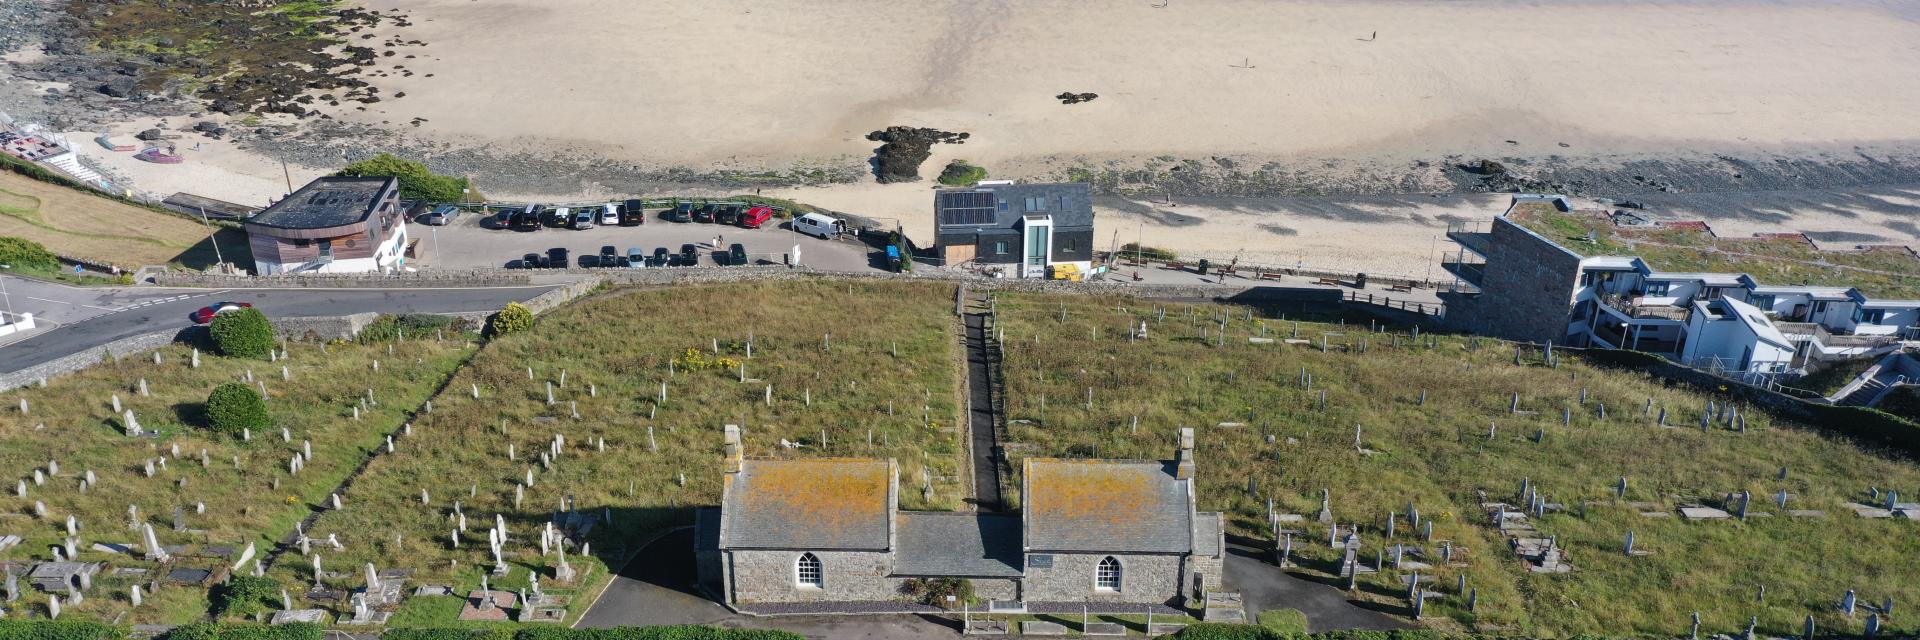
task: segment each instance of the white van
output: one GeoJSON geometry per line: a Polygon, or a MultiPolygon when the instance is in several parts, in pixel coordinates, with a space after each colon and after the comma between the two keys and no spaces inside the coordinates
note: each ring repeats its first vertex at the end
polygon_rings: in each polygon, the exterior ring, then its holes
{"type": "Polygon", "coordinates": [[[810,213],[795,218],[792,223],[793,229],[798,232],[826,239],[830,239],[846,231],[842,220],[819,214],[810,213]]]}

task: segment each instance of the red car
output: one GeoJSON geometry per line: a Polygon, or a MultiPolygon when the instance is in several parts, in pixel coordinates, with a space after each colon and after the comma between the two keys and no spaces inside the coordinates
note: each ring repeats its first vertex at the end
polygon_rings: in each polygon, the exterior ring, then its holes
{"type": "Polygon", "coordinates": [[[194,312],[189,316],[195,324],[206,324],[211,322],[216,315],[253,307],[251,303],[243,302],[221,301],[202,308],[194,312]]]}
{"type": "Polygon", "coordinates": [[[738,219],[738,225],[745,228],[758,228],[773,217],[773,209],[766,206],[756,206],[741,214],[738,219]]]}

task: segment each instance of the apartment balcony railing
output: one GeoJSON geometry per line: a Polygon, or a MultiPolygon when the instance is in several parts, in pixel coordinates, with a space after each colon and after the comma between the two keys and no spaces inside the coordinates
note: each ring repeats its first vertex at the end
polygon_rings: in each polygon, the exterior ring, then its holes
{"type": "Polygon", "coordinates": [[[1687,319],[1688,309],[1670,304],[1645,303],[1645,298],[1603,293],[1599,297],[1602,303],[1629,318],[1638,319],[1659,319],[1679,321],[1683,322],[1687,319]]]}
{"type": "Polygon", "coordinates": [[[1492,235],[1487,229],[1486,224],[1481,222],[1452,222],[1448,224],[1447,237],[1469,251],[1482,256],[1486,256],[1492,240],[1492,235]]]}

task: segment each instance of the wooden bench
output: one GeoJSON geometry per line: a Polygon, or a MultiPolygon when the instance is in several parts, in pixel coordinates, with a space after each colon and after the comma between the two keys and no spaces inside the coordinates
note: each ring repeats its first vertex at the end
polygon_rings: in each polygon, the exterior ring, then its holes
{"type": "Polygon", "coordinates": [[[1394,292],[1411,293],[1413,288],[1412,285],[1404,284],[1396,284],[1390,286],[1389,289],[1394,292]]]}
{"type": "Polygon", "coordinates": [[[1266,272],[1268,273],[1261,273],[1260,278],[1264,280],[1279,280],[1283,279],[1284,275],[1279,273],[1266,272]]]}
{"type": "Polygon", "coordinates": [[[1317,280],[1315,284],[1335,286],[1347,286],[1344,282],[1336,278],[1328,278],[1324,277],[1317,280]]]}
{"type": "Polygon", "coordinates": [[[1170,261],[1163,264],[1163,268],[1178,271],[1185,270],[1185,263],[1170,261]]]}

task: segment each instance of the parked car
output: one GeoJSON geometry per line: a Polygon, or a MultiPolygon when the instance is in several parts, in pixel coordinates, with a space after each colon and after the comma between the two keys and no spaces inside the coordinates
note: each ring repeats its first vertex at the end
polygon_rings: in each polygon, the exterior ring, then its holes
{"type": "Polygon", "coordinates": [[[571,225],[573,210],[567,207],[559,207],[547,211],[541,220],[545,225],[551,227],[566,227],[571,225]]]}
{"type": "Polygon", "coordinates": [[[189,315],[191,319],[195,324],[208,324],[218,315],[233,312],[252,307],[251,303],[244,302],[222,301],[211,304],[196,311],[189,315]]]}
{"type": "Polygon", "coordinates": [[[628,249],[626,256],[629,265],[636,268],[648,266],[647,261],[646,253],[641,247],[632,247],[628,249]]]}
{"type": "Polygon", "coordinates": [[[644,225],[644,201],[636,199],[629,199],[622,204],[619,224],[624,226],[644,225]]]}
{"type": "Polygon", "coordinates": [[[512,221],[512,228],[518,231],[538,231],[543,227],[542,217],[545,213],[539,205],[534,205],[528,209],[514,214],[512,221]]]}
{"type": "Polygon", "coordinates": [[[587,208],[577,209],[572,220],[571,228],[575,230],[588,230],[594,228],[596,219],[595,210],[587,208]]]}
{"type": "Polygon", "coordinates": [[[714,216],[717,206],[710,203],[699,206],[693,212],[693,221],[699,223],[710,223],[714,222],[714,216]]]}
{"type": "Polygon", "coordinates": [[[423,224],[435,226],[443,226],[449,224],[461,211],[460,207],[453,205],[440,205],[422,219],[423,224]]]}
{"type": "Polygon", "coordinates": [[[615,226],[621,224],[620,205],[613,203],[608,203],[603,206],[600,216],[599,224],[605,226],[615,226]]]}
{"type": "Polygon", "coordinates": [[[845,231],[844,224],[841,220],[816,213],[810,213],[794,218],[793,223],[794,231],[826,239],[830,239],[845,231]]]}
{"type": "Polygon", "coordinates": [[[729,204],[725,205],[721,205],[715,215],[714,222],[718,224],[733,225],[737,225],[741,211],[741,206],[734,204],[729,204]]]}
{"type": "Polygon", "coordinates": [[[656,267],[662,267],[673,266],[674,262],[667,247],[656,247],[649,262],[649,266],[656,267]]]}
{"type": "Polygon", "coordinates": [[[613,262],[618,255],[618,251],[616,247],[612,245],[605,245],[600,248],[599,254],[603,263],[613,262]]]}
{"type": "Polygon", "coordinates": [[[550,268],[566,268],[569,263],[569,250],[562,247],[557,247],[548,249],[547,254],[550,264],[550,268]]]}
{"type": "Polygon", "coordinates": [[[727,263],[732,266],[740,266],[749,264],[747,254],[743,245],[739,243],[734,243],[730,245],[727,254],[727,263]]]}
{"type": "Polygon", "coordinates": [[[541,255],[537,253],[528,253],[523,255],[520,260],[521,268],[526,269],[530,269],[537,268],[541,255]]]}
{"type": "Polygon", "coordinates": [[[601,266],[601,256],[593,254],[583,254],[578,257],[578,266],[581,268],[596,268],[601,266]]]}
{"type": "Polygon", "coordinates": [[[690,203],[681,203],[672,208],[664,211],[661,215],[663,219],[672,222],[680,223],[691,222],[693,219],[694,204],[690,203]]]}
{"type": "Polygon", "coordinates": [[[751,229],[759,228],[773,218],[773,208],[765,206],[755,206],[740,215],[738,221],[738,226],[751,229]]]}
{"type": "Polygon", "coordinates": [[[551,268],[552,264],[549,256],[541,255],[532,267],[533,268],[544,269],[551,268]]]}
{"type": "Polygon", "coordinates": [[[682,266],[696,266],[699,261],[699,253],[698,248],[695,244],[687,243],[681,245],[679,254],[682,261],[682,266]]]}

